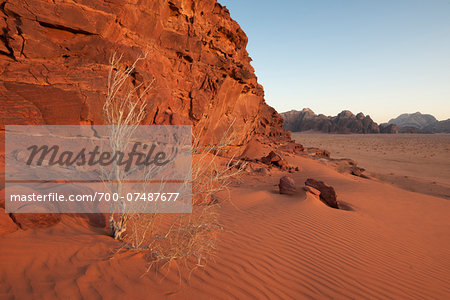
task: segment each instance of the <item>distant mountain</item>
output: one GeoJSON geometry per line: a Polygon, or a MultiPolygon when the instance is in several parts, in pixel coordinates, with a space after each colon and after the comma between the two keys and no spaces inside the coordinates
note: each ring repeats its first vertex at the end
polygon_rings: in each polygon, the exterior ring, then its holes
{"type": "Polygon", "coordinates": [[[424,128],[424,130],[431,130],[432,132],[439,133],[450,133],[450,119],[446,119],[448,120],[439,121],[435,124],[433,125],[431,129],[429,128],[424,128]]]}
{"type": "Polygon", "coordinates": [[[438,122],[434,116],[427,114],[422,114],[419,112],[409,114],[402,114],[396,118],[389,120],[388,124],[396,124],[399,128],[400,132],[421,132],[424,128],[432,126],[438,122]]]}
{"type": "Polygon", "coordinates": [[[423,114],[419,112],[408,114],[402,114],[396,118],[390,120],[387,124],[394,124],[398,126],[399,132],[404,133],[439,133],[441,132],[450,133],[450,119],[442,121],[438,121],[435,117],[429,114],[423,114]]]}
{"type": "Polygon", "coordinates": [[[355,115],[350,111],[344,110],[336,116],[326,116],[322,114],[317,115],[310,108],[305,108],[301,111],[293,110],[286,112],[280,114],[284,121],[283,125],[284,129],[294,132],[309,131],[315,131],[329,133],[450,133],[450,119],[439,121],[433,116],[429,114],[422,114],[419,112],[408,114],[402,114],[396,118],[392,119],[387,123],[383,123],[379,125],[372,120],[369,115],[365,116],[362,112],[355,115]]]}
{"type": "Polygon", "coordinates": [[[379,133],[380,131],[378,124],[373,121],[368,114],[366,117],[362,112],[355,115],[351,112],[347,110],[343,111],[336,116],[326,116],[322,114],[316,115],[310,108],[306,108],[301,111],[292,110],[281,114],[284,120],[283,127],[287,130],[294,132],[313,130],[328,133],[379,133]]]}

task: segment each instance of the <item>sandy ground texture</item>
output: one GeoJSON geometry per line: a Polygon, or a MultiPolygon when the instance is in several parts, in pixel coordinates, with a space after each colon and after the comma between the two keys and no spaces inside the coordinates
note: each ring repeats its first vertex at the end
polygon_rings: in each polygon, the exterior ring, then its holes
{"type": "Polygon", "coordinates": [[[231,189],[232,202],[222,202],[221,217],[225,230],[219,236],[219,248],[214,259],[203,269],[198,269],[191,273],[173,264],[157,273],[151,271],[145,274],[146,264],[142,253],[130,252],[114,255],[110,254],[119,244],[105,235],[104,229],[92,227],[82,218],[64,218],[61,223],[45,229],[20,230],[0,236],[0,299],[82,299],[301,299],[305,298],[326,299],[368,298],[373,299],[450,299],[450,201],[442,198],[411,192],[378,180],[371,180],[340,173],[316,160],[292,155],[286,158],[291,164],[301,166],[301,171],[289,175],[295,180],[298,193],[294,195],[279,195],[276,184],[284,173],[275,169],[264,175],[245,174],[240,185],[231,189]],[[303,184],[308,177],[322,180],[336,188],[338,200],[350,206],[352,210],[338,210],[326,206],[315,196],[302,190],[303,184]]]}
{"type": "Polygon", "coordinates": [[[328,150],[333,158],[350,158],[357,161],[358,165],[366,169],[366,174],[401,187],[408,190],[450,199],[450,134],[334,134],[312,133],[292,133],[293,139],[307,147],[316,147],[328,150]]]}

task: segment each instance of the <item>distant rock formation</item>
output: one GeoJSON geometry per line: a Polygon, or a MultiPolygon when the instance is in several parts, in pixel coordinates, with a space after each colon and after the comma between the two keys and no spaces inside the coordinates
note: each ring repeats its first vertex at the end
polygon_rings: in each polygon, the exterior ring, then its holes
{"type": "Polygon", "coordinates": [[[306,108],[301,111],[292,110],[281,114],[284,120],[283,127],[287,130],[294,132],[306,131],[310,130],[328,133],[379,133],[380,131],[378,124],[373,121],[368,114],[366,117],[363,113],[359,113],[355,116],[352,112],[345,110],[333,117],[321,114],[317,115],[309,108],[306,108]]]}
{"type": "Polygon", "coordinates": [[[399,131],[398,126],[395,124],[393,124],[383,123],[379,125],[380,133],[382,133],[397,134],[399,131]]]}
{"type": "Polygon", "coordinates": [[[395,124],[399,127],[399,131],[403,133],[408,132],[406,133],[422,132],[423,129],[431,126],[438,122],[434,116],[427,114],[422,114],[419,112],[409,114],[408,113],[402,114],[396,118],[390,120],[387,124],[395,124]]]}
{"type": "MultiPolygon", "coordinates": [[[[446,119],[448,120],[439,121],[436,123],[431,127],[431,131],[437,133],[450,133],[450,119],[446,119]]],[[[429,128],[425,128],[425,130],[430,130],[429,128]]]]}
{"type": "Polygon", "coordinates": [[[442,121],[438,121],[435,117],[429,114],[423,114],[419,112],[415,113],[407,114],[408,113],[402,114],[396,118],[389,121],[388,124],[392,124],[397,125],[400,133],[450,133],[450,119],[442,121]]]}

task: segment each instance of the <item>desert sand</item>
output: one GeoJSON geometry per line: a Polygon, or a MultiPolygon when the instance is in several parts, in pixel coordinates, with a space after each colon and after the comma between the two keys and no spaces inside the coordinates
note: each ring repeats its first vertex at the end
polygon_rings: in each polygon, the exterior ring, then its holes
{"type": "Polygon", "coordinates": [[[445,299],[450,296],[450,201],[442,198],[411,192],[378,180],[372,180],[340,173],[317,160],[292,154],[285,157],[291,164],[300,166],[302,171],[290,174],[295,181],[299,192],[295,195],[279,195],[277,185],[284,172],[274,169],[267,175],[252,173],[244,174],[239,185],[231,188],[231,201],[222,200],[221,219],[226,230],[220,234],[217,253],[206,267],[190,271],[173,263],[157,271],[147,271],[143,253],[131,252],[113,254],[119,243],[105,235],[105,229],[90,226],[84,218],[64,217],[62,222],[49,228],[22,230],[0,236],[0,298],[34,298],[54,299],[58,298],[85,299],[113,298],[118,299],[148,298],[191,299],[255,299],[348,298],[445,299]],[[306,178],[317,178],[335,187],[339,201],[350,206],[352,210],[339,210],[328,207],[314,196],[301,190],[306,178]]]}
{"type": "Polygon", "coordinates": [[[450,199],[450,134],[326,134],[310,133],[292,133],[292,137],[307,147],[316,147],[328,150],[333,158],[350,158],[357,161],[358,166],[366,169],[365,174],[393,184],[408,190],[419,192],[450,199]]]}

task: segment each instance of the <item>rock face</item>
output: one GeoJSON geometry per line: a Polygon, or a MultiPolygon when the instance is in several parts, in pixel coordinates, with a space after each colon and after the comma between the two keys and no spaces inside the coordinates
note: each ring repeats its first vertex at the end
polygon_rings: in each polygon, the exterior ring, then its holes
{"type": "MultiPolygon", "coordinates": [[[[246,49],[247,37],[236,22],[231,18],[228,10],[214,0],[154,0],[150,1],[92,0],[66,1],[38,0],[0,0],[0,155],[4,142],[4,124],[103,124],[102,109],[105,97],[110,59],[114,52],[123,55],[122,64],[128,66],[147,51],[147,58],[139,63],[132,75],[134,84],[154,82],[148,99],[146,124],[192,124],[195,132],[203,144],[217,142],[231,125],[230,135],[237,137],[233,140],[238,152],[252,139],[289,141],[289,134],[282,129],[282,119],[274,109],[265,104],[263,87],[258,83],[246,49]]],[[[14,219],[22,228],[48,225],[59,220],[43,215],[23,216],[14,219]]],[[[0,188],[4,187],[4,174],[0,173],[0,188]]],[[[0,169],[4,161],[0,159],[0,169]]]]}
{"type": "Polygon", "coordinates": [[[345,110],[334,117],[326,116],[322,114],[316,115],[311,109],[306,108],[301,111],[292,110],[281,114],[284,120],[283,127],[287,130],[294,132],[306,131],[310,130],[328,133],[379,133],[380,131],[378,125],[369,116],[365,116],[363,113],[359,113],[355,116],[352,112],[345,110]]]}
{"type": "Polygon", "coordinates": [[[400,133],[450,133],[450,119],[439,121],[433,116],[428,114],[422,114],[419,112],[409,114],[403,114],[394,119],[391,119],[387,124],[394,124],[398,126],[400,133]]]}
{"type": "Polygon", "coordinates": [[[280,194],[286,194],[291,195],[296,193],[295,181],[290,177],[286,176],[285,176],[281,178],[279,184],[279,190],[280,194]]]}
{"type": "Polygon", "coordinates": [[[322,201],[327,205],[333,208],[339,209],[340,208],[339,203],[337,200],[336,194],[334,188],[325,184],[324,182],[313,179],[308,179],[305,181],[305,185],[313,188],[321,192],[319,196],[322,201]]]}
{"type": "Polygon", "coordinates": [[[109,1],[91,0],[69,1],[33,0],[7,0],[0,3],[0,26],[2,30],[0,42],[0,124],[52,124],[103,124],[101,109],[105,95],[109,59],[114,52],[123,54],[123,63],[128,65],[147,50],[148,58],[139,64],[132,75],[136,84],[154,80],[154,86],[149,96],[146,124],[193,124],[195,133],[201,134],[203,142],[215,142],[233,122],[233,130],[237,135],[236,144],[244,145],[255,135],[288,139],[287,133],[282,130],[282,120],[274,109],[265,104],[263,87],[258,84],[246,49],[247,37],[236,22],[230,18],[229,11],[214,0],[128,1],[113,0],[109,1]]]}

